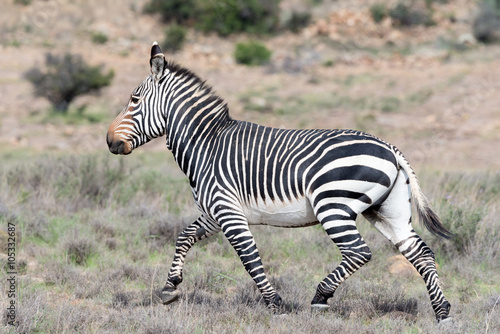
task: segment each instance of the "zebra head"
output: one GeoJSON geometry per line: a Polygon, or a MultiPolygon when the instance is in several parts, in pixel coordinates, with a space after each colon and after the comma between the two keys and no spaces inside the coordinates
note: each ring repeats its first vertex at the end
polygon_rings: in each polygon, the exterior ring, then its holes
{"type": "Polygon", "coordinates": [[[165,115],[159,102],[160,96],[159,82],[165,73],[165,57],[157,43],[154,41],[151,51],[150,66],[151,64],[151,75],[146,78],[131,94],[127,107],[117,116],[108,129],[107,134],[107,143],[110,151],[115,154],[130,154],[133,149],[146,143],[155,138],[165,134],[165,115]]]}

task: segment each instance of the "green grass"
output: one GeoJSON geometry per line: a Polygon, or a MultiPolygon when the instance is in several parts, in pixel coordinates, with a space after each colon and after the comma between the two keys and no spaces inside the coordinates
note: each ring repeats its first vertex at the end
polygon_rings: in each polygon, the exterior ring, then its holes
{"type": "MultiPolygon", "coordinates": [[[[372,261],[343,283],[330,301],[331,309],[324,313],[311,313],[309,306],[317,285],[340,261],[340,253],[320,226],[297,229],[283,229],[266,226],[251,227],[269,278],[283,298],[287,315],[277,317],[268,312],[254,284],[226,239],[219,234],[194,246],[187,256],[183,282],[180,286],[182,294],[178,303],[164,306],[157,302],[154,292],[164,284],[173,254],[176,235],[197,215],[186,179],[167,153],[138,152],[123,158],[107,154],[51,155],[20,151],[2,151],[0,155],[7,163],[0,165],[0,221],[2,230],[8,218],[14,221],[21,237],[17,254],[19,261],[26,261],[26,275],[18,276],[18,332],[49,333],[74,332],[85,333],[106,332],[140,333],[171,332],[175,333],[248,332],[256,333],[323,332],[359,333],[364,332],[430,333],[444,330],[436,324],[425,287],[420,277],[398,277],[390,274],[388,258],[400,253],[367,222],[360,218],[357,226],[373,253],[372,261]]],[[[469,246],[460,248],[456,240],[444,241],[433,237],[415,222],[414,227],[435,252],[444,291],[452,306],[456,332],[485,333],[487,325],[492,334],[500,328],[500,317],[494,302],[500,294],[498,264],[500,260],[497,213],[500,207],[499,173],[443,173],[432,171],[419,171],[422,187],[445,223],[469,246]]],[[[5,332],[14,334],[14,329],[5,326],[5,332]]],[[[0,279],[5,285],[5,273],[1,272],[0,279]]]]}
{"type": "Polygon", "coordinates": [[[408,101],[415,104],[420,105],[424,103],[430,98],[432,97],[433,93],[434,92],[430,89],[428,88],[424,88],[414,93],[409,95],[407,98],[408,101]]]}
{"type": "Polygon", "coordinates": [[[71,107],[64,113],[58,112],[52,108],[30,115],[28,120],[35,123],[59,125],[74,125],[97,124],[109,119],[109,114],[106,106],[93,106],[89,107],[85,105],[77,107],[71,107]]]}

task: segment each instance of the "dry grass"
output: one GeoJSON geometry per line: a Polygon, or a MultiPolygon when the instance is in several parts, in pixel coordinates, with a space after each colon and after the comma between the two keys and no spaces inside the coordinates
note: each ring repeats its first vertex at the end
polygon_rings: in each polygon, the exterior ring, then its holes
{"type": "MultiPolygon", "coordinates": [[[[449,328],[436,325],[422,278],[417,277],[397,277],[389,273],[387,258],[397,253],[392,245],[365,221],[359,221],[360,230],[374,253],[373,260],[342,284],[330,302],[332,308],[324,313],[311,313],[309,304],[317,284],[340,260],[339,253],[320,227],[290,230],[255,226],[254,233],[270,279],[284,300],[282,315],[272,315],[267,311],[259,293],[227,241],[220,234],[197,245],[188,254],[180,302],[169,306],[161,306],[156,295],[164,282],[173,253],[176,234],[196,216],[190,204],[190,191],[171,161],[157,159],[142,165],[144,159],[155,159],[139,152],[118,162],[112,157],[93,155],[65,158],[33,156],[37,164],[31,165],[14,158],[0,170],[0,220],[3,228],[7,221],[14,221],[23,240],[18,244],[18,260],[24,261],[26,273],[18,277],[18,332],[79,333],[159,333],[272,333],[307,332],[316,333],[341,331],[345,333],[374,332],[494,332],[500,330],[498,274],[497,267],[500,257],[498,238],[499,223],[496,217],[500,203],[497,173],[447,174],[428,172],[422,176],[423,186],[440,214],[456,235],[452,242],[443,242],[422,231],[422,235],[435,251],[444,290],[452,305],[455,324],[449,328]],[[162,186],[152,185],[152,176],[157,177],[162,186]],[[472,216],[474,225],[467,225],[472,216]]],[[[15,332],[13,328],[6,326],[5,331],[15,332]]]]}

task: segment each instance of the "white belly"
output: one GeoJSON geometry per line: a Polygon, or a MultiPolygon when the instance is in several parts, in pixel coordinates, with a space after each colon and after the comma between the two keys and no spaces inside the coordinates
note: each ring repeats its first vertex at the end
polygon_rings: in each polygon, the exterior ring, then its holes
{"type": "Polygon", "coordinates": [[[258,203],[252,203],[243,209],[250,225],[268,225],[280,227],[299,227],[311,225],[318,223],[317,219],[308,200],[305,198],[304,198],[290,202],[269,201],[265,203],[261,201],[258,203]]]}

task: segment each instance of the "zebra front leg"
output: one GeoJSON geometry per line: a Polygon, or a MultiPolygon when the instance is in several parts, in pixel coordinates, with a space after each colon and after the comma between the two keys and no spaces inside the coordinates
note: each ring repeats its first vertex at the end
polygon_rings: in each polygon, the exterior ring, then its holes
{"type": "Polygon", "coordinates": [[[220,227],[216,224],[208,224],[207,220],[201,216],[193,223],[184,229],[178,237],[176,243],[176,247],[174,256],[167,280],[164,287],[161,292],[162,304],[168,304],[177,300],[180,294],[176,287],[183,281],[182,273],[186,255],[192,246],[197,242],[220,231],[220,227]]]}
{"type": "Polygon", "coordinates": [[[316,293],[311,303],[312,310],[320,310],[327,309],[329,306],[327,302],[333,295],[339,285],[357,270],[371,259],[371,251],[358,232],[355,223],[355,217],[351,220],[329,220],[325,219],[322,225],[341,252],[342,256],[342,260],[338,267],[333,271],[318,285],[316,293]]]}
{"type": "Polygon", "coordinates": [[[255,241],[246,221],[235,221],[233,220],[222,223],[222,231],[239,256],[246,270],[250,275],[256,284],[268,308],[275,312],[281,305],[281,298],[276,292],[269,282],[265,274],[259,253],[255,241]]]}

